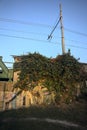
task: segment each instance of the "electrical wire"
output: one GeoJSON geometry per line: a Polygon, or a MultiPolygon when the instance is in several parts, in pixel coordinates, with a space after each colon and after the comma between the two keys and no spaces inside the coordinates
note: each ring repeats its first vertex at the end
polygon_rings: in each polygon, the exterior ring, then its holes
{"type": "MultiPolygon", "coordinates": [[[[34,23],[21,21],[12,19],[0,18],[0,21],[8,22],[15,23],[23,24],[28,25],[42,26],[45,27],[52,27],[52,26],[44,24],[34,23]]],[[[0,34],[0,36],[8,37],[17,38],[23,39],[36,41],[43,42],[49,42],[49,41],[42,40],[31,38],[21,36],[17,36],[4,34],[0,34]]],[[[29,33],[41,35],[40,33],[30,32],[26,31],[28,32],[22,30],[8,29],[4,28],[0,28],[0,30],[14,31],[16,32],[29,33]]],[[[66,28],[64,28],[65,30],[70,32],[73,33],[84,36],[87,36],[87,34],[76,31],[66,28]]],[[[59,20],[53,29],[50,35],[48,36],[51,36],[58,24],[60,20],[59,18],[59,20]]],[[[87,49],[87,48],[81,47],[80,46],[68,45],[69,46],[79,48],[87,49]]],[[[72,42],[77,42],[82,43],[79,41],[66,39],[72,42]]],[[[58,44],[58,42],[51,42],[49,43],[53,43],[54,45],[54,43],[58,44]]],[[[45,34],[41,34],[43,35],[47,35],[46,36],[48,35],[44,33],[45,34]]]]}
{"type": "Polygon", "coordinates": [[[39,32],[41,33],[32,32],[21,30],[12,29],[4,28],[0,28],[0,30],[10,31],[17,32],[26,33],[39,35],[43,35],[47,36],[49,34],[43,33],[39,32]]]}
{"type": "Polygon", "coordinates": [[[17,20],[13,19],[1,18],[0,17],[0,21],[8,22],[12,23],[16,23],[21,24],[34,26],[38,26],[51,28],[52,26],[46,24],[42,24],[38,23],[28,22],[17,20]]]}
{"type": "MultiPolygon", "coordinates": [[[[28,22],[23,21],[19,20],[12,19],[6,18],[0,18],[0,21],[6,22],[15,23],[27,25],[36,26],[46,27],[51,28],[55,28],[55,27],[45,24],[38,23],[28,22]]],[[[65,27],[64,26],[65,31],[66,31],[77,34],[77,35],[81,35],[87,37],[87,34],[73,30],[69,29],[65,27]]],[[[57,22],[57,24],[58,24],[58,23],[57,22]]]]}
{"type": "MultiPolygon", "coordinates": [[[[45,40],[35,39],[27,37],[17,36],[13,35],[1,34],[0,35],[1,36],[7,37],[11,38],[9,37],[14,38],[23,39],[35,41],[47,43],[57,44],[58,45],[62,43],[57,42],[50,42],[45,40]]],[[[68,44],[65,45],[68,46],[81,49],[87,49],[87,48],[79,46],[72,45],[68,44]]]]}
{"type": "Polygon", "coordinates": [[[87,48],[79,46],[72,45],[66,44],[66,46],[69,46],[75,48],[82,49],[86,49],[87,51],[87,48]]]}
{"type": "Polygon", "coordinates": [[[77,41],[78,40],[68,39],[66,38],[65,40],[72,42],[74,42],[86,45],[87,43],[87,42],[77,41]]]}
{"type": "MultiPolygon", "coordinates": [[[[47,38],[48,34],[39,32],[34,32],[22,30],[11,29],[7,28],[2,28],[1,26],[0,30],[6,31],[10,31],[20,33],[18,32],[23,33],[29,34],[40,35],[38,36],[42,35],[46,36],[47,38]]],[[[57,35],[54,35],[54,38],[60,38],[62,37],[58,37],[57,35]]]]}
{"type": "MultiPolygon", "coordinates": [[[[22,30],[18,30],[5,28],[0,28],[0,30],[10,31],[15,32],[30,33],[29,34],[40,35],[49,36],[45,33],[39,33],[26,31],[22,30]]],[[[87,43],[83,43],[83,42],[71,39],[69,39],[65,38],[66,41],[74,42],[78,43],[77,42],[81,44],[87,44],[87,43]]],[[[54,35],[54,38],[57,37],[57,39],[60,38],[62,38],[54,35]]]]}
{"type": "Polygon", "coordinates": [[[13,64],[13,62],[8,62],[4,61],[4,63],[9,64],[13,64]]]}
{"type": "Polygon", "coordinates": [[[64,28],[66,31],[77,34],[77,35],[81,35],[87,37],[87,34],[83,33],[73,30],[66,28],[64,28]]]}
{"type": "Polygon", "coordinates": [[[13,35],[1,34],[0,35],[0,36],[7,37],[11,38],[9,37],[14,38],[20,39],[29,40],[41,42],[49,43],[57,44],[59,44],[55,42],[51,42],[44,40],[37,39],[26,37],[13,35]]]}

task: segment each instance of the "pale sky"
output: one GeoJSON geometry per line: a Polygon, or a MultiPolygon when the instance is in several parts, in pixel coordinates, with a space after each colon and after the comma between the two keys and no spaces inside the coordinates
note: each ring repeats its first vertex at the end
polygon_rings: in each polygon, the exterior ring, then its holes
{"type": "Polygon", "coordinates": [[[76,58],[80,58],[80,62],[82,62],[87,63],[87,58],[86,54],[87,50],[87,0],[0,0],[0,56],[3,56],[3,61],[9,62],[13,62],[14,61],[11,55],[21,55],[36,52],[38,52],[43,55],[49,57],[53,57],[53,58],[60,54],[62,54],[61,43],[61,35],[60,24],[58,25],[53,34],[52,37],[51,41],[47,40],[48,35],[50,34],[52,30],[59,18],[60,8],[59,10],[59,6],[60,2],[62,5],[63,23],[64,27],[65,47],[66,52],[67,52],[69,48],[71,50],[71,54],[76,58]]]}

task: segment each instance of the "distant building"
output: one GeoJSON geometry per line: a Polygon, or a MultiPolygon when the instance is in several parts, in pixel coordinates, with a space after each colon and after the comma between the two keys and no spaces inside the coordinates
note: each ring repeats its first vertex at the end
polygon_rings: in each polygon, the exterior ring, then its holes
{"type": "MultiPolygon", "coordinates": [[[[8,69],[4,62],[2,60],[2,56],[0,56],[0,110],[2,110],[6,109],[5,106],[6,108],[6,103],[11,97],[12,99],[12,95],[13,91],[12,93],[13,83],[13,70],[12,69],[8,69]]],[[[8,107],[11,108],[11,106],[8,107]]]]}

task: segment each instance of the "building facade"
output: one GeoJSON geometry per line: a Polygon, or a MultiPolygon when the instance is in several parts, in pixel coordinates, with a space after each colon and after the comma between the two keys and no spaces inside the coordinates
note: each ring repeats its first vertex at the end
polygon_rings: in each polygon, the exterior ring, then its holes
{"type": "MultiPolygon", "coordinates": [[[[54,92],[52,93],[49,92],[41,83],[41,81],[33,90],[29,91],[26,91],[22,90],[19,88],[14,88],[15,83],[19,80],[18,79],[20,73],[20,69],[16,68],[14,67],[16,66],[13,66],[13,70],[10,74],[9,72],[10,72],[2,60],[2,56],[0,59],[0,69],[1,67],[0,72],[0,110],[12,109],[16,109],[22,107],[28,107],[32,105],[51,104],[50,103],[54,102],[54,98],[55,96],[54,92]]],[[[20,63],[22,59],[22,56],[13,56],[14,60],[14,63],[20,63]]],[[[86,73],[87,75],[87,64],[83,63],[81,63],[83,66],[84,70],[86,73]]],[[[87,77],[84,82],[85,82],[85,86],[87,87],[87,77]]],[[[78,90],[79,92],[79,89],[78,90]]]]}

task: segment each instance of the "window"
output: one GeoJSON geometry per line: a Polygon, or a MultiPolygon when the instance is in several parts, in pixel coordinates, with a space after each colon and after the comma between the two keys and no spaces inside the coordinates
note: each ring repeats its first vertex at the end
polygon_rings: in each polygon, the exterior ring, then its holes
{"type": "Polygon", "coordinates": [[[26,104],[26,97],[24,95],[23,100],[23,106],[27,105],[26,104]]]}

